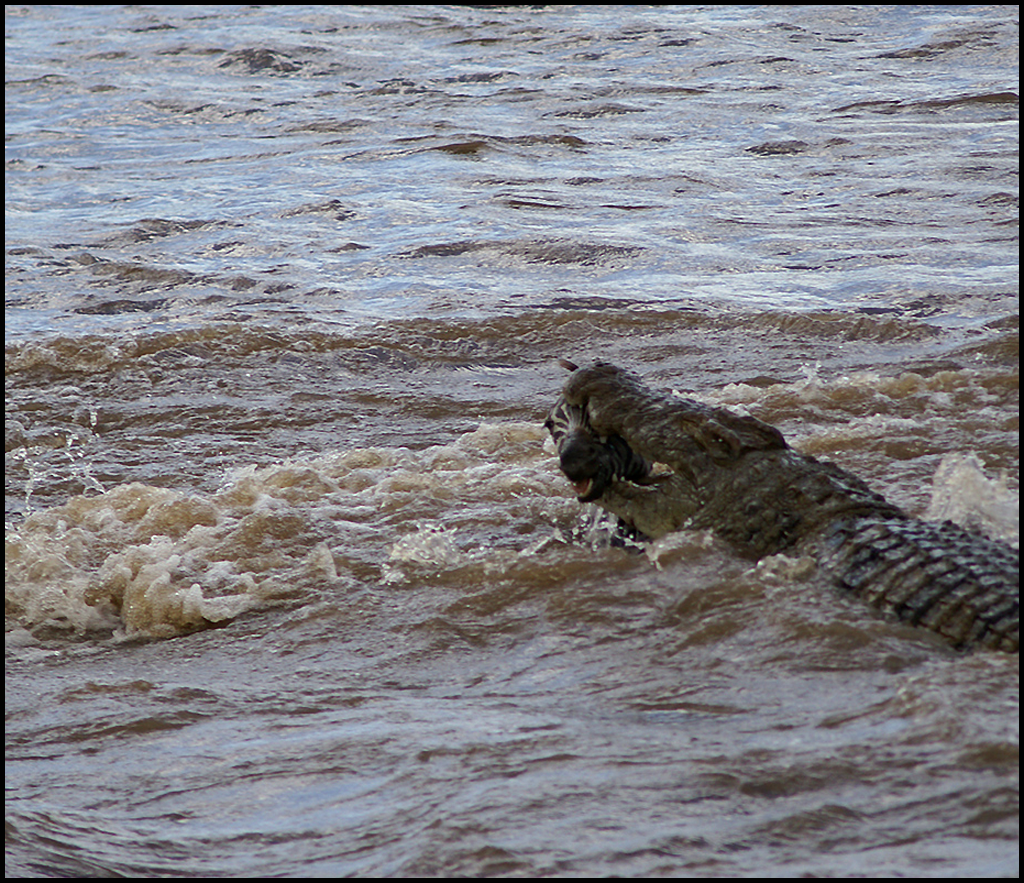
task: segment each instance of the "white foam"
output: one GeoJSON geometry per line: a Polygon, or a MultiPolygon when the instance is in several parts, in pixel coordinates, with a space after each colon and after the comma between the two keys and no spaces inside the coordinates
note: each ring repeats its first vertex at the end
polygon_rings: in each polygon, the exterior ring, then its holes
{"type": "Polygon", "coordinates": [[[500,570],[524,548],[539,547],[537,537],[559,519],[571,518],[579,508],[552,458],[543,449],[544,430],[530,423],[484,424],[450,443],[416,451],[401,447],[360,449],[232,471],[223,487],[213,495],[190,494],[132,483],[96,495],[72,497],[65,505],[34,513],[7,536],[5,594],[9,616],[26,628],[53,627],[83,633],[101,631],[125,635],[167,636],[225,621],[259,605],[286,600],[306,601],[357,581],[390,583],[449,572],[471,563],[482,573],[492,560],[500,570]],[[491,548],[492,537],[506,548],[491,548]]]}
{"type": "Polygon", "coordinates": [[[931,502],[925,517],[930,520],[950,520],[965,527],[982,532],[991,537],[1019,545],[1019,496],[1009,488],[1005,476],[994,478],[988,477],[979,458],[972,453],[955,452],[944,456],[935,474],[931,502]]]}

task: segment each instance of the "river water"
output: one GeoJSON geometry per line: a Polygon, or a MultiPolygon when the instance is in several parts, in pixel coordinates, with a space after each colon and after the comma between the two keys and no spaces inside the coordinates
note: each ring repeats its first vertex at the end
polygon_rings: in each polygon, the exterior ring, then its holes
{"type": "Polygon", "coordinates": [[[6,875],[259,876],[687,876],[880,875],[1017,877],[1019,861],[1019,658],[953,652],[927,633],[885,621],[824,585],[807,560],[744,561],[709,535],[683,532],[644,549],[613,546],[599,514],[573,498],[540,423],[566,375],[557,359],[614,361],[692,397],[754,414],[780,427],[795,447],[847,467],[914,514],[952,520],[1018,542],[1018,7],[851,7],[32,6],[6,8],[6,875]]]}

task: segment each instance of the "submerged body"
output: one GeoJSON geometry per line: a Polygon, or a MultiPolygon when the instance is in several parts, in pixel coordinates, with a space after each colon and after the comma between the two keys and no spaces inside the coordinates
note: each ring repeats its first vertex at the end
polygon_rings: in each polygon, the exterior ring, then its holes
{"type": "Polygon", "coordinates": [[[840,468],[792,450],[777,429],[759,420],[646,387],[634,374],[601,362],[590,367],[574,370],[547,422],[558,447],[562,471],[571,479],[581,501],[592,501],[618,516],[629,530],[653,539],[679,529],[710,529],[742,553],[759,557],[779,553],[812,555],[838,586],[907,622],[932,628],[958,647],[980,646],[1019,653],[1019,551],[948,522],[939,524],[913,518],[840,468]],[[654,477],[650,463],[664,463],[672,472],[654,477]]]}

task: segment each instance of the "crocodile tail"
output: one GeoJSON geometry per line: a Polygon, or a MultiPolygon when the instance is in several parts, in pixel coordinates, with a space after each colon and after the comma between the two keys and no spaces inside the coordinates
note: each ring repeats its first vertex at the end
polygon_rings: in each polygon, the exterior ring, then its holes
{"type": "Polygon", "coordinates": [[[879,609],[897,616],[900,620],[936,631],[960,648],[981,647],[1019,653],[1019,551],[970,532],[950,522],[938,523],[906,518],[885,519],[865,518],[840,520],[823,537],[821,565],[831,572],[839,586],[879,609]]]}

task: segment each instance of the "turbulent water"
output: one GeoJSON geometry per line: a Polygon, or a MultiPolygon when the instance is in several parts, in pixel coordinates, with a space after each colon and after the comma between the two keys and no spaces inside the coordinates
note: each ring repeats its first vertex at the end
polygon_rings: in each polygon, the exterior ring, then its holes
{"type": "Polygon", "coordinates": [[[686,876],[881,875],[1017,877],[1019,861],[1019,669],[1016,655],[953,652],[929,633],[887,621],[826,586],[810,560],[745,560],[710,535],[684,531],[642,548],[614,546],[596,509],[578,504],[541,425],[566,376],[558,361],[614,360],[659,385],[775,423],[796,448],[838,463],[908,510],[1018,543],[1018,7],[31,7],[6,9],[6,875],[193,876],[686,876]]]}

